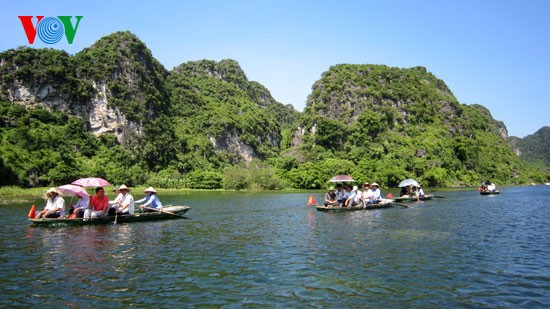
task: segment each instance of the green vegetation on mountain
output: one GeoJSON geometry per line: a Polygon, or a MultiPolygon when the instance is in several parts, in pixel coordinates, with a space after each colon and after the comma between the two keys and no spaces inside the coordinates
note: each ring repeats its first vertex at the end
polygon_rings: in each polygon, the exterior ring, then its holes
{"type": "Polygon", "coordinates": [[[294,186],[318,187],[324,184],[316,178],[311,180],[309,175],[326,174],[325,165],[332,165],[335,170],[350,174],[360,181],[375,181],[390,187],[396,186],[399,181],[406,178],[414,178],[428,186],[455,186],[476,184],[481,179],[490,179],[498,183],[524,183],[530,176],[525,163],[515,155],[500,134],[504,126],[492,119],[489,112],[480,106],[461,105],[443,82],[420,67],[408,69],[394,68],[381,65],[338,65],[330,68],[314,86],[298,125],[305,134],[295,133],[303,141],[286,150],[289,154],[298,158],[303,164],[287,173],[294,186]]]}
{"type": "Polygon", "coordinates": [[[132,186],[140,184],[169,188],[279,189],[284,188],[323,188],[330,177],[336,174],[350,174],[360,181],[373,181],[392,187],[405,178],[415,178],[430,186],[476,185],[482,180],[490,179],[498,184],[548,180],[548,174],[532,167],[515,154],[507,143],[507,133],[504,124],[493,119],[489,111],[480,105],[464,105],[459,103],[445,84],[422,67],[403,69],[377,65],[337,65],[332,67],[314,84],[304,112],[299,114],[292,106],[278,103],[264,86],[248,79],[238,63],[232,59],[189,61],[168,71],[154,58],[143,42],[130,32],[117,32],[105,37],[73,56],[53,49],[20,48],[0,53],[0,171],[3,175],[0,184],[27,187],[64,184],[82,176],[100,176],[116,184],[125,183],[132,186]]]}
{"type": "MultiPolygon", "coordinates": [[[[546,171],[546,173],[550,173],[550,127],[546,126],[534,133],[523,138],[510,137],[509,142],[519,155],[536,168],[540,170],[546,171]]],[[[534,179],[537,182],[543,182],[548,180],[543,177],[539,177],[534,179]]]]}

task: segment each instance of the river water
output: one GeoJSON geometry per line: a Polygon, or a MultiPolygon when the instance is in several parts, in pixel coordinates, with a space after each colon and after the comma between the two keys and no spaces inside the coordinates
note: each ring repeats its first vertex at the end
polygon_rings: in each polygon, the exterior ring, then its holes
{"type": "MultiPolygon", "coordinates": [[[[352,307],[395,308],[418,307],[426,308],[457,307],[548,308],[550,301],[550,186],[503,188],[499,196],[481,196],[475,191],[448,191],[435,193],[447,197],[401,207],[343,213],[325,213],[306,206],[310,193],[254,193],[194,192],[160,197],[164,204],[183,204],[193,207],[186,215],[192,219],[114,225],[61,228],[31,227],[25,217],[32,202],[43,204],[38,200],[0,205],[0,307],[78,308],[83,307],[154,307],[159,308],[204,307],[217,308],[260,307],[339,308],[352,307]]],[[[318,202],[322,202],[324,191],[312,193],[318,202]]]]}

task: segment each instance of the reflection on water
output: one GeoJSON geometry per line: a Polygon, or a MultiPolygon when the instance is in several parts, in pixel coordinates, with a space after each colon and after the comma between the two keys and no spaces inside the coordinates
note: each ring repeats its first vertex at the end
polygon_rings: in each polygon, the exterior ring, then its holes
{"type": "Polygon", "coordinates": [[[323,213],[305,205],[310,194],[206,192],[163,197],[163,202],[193,206],[187,215],[193,219],[155,222],[66,228],[32,228],[24,219],[28,206],[1,206],[0,211],[0,260],[3,271],[0,275],[1,289],[0,306],[91,307],[158,307],[205,306],[300,307],[306,304],[315,307],[544,307],[550,298],[549,256],[550,252],[550,212],[544,201],[550,196],[550,188],[542,187],[506,188],[500,196],[482,197],[475,191],[441,192],[448,198],[410,204],[410,208],[395,208],[343,213],[323,213]]]}

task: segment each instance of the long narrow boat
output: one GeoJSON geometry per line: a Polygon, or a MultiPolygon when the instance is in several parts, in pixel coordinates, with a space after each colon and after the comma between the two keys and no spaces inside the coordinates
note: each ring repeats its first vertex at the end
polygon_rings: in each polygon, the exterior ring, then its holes
{"type": "Polygon", "coordinates": [[[491,195],[500,194],[500,191],[499,190],[495,190],[493,191],[480,191],[480,195],[491,195]]]}
{"type": "Polygon", "coordinates": [[[167,207],[163,207],[162,211],[158,211],[139,213],[135,213],[132,215],[121,215],[96,218],[85,220],[81,218],[53,218],[29,219],[32,223],[33,226],[63,227],[68,226],[77,226],[92,225],[130,223],[137,222],[174,219],[185,218],[187,217],[181,216],[191,208],[188,206],[169,206],[167,207]]]}
{"type": "Polygon", "coordinates": [[[365,207],[364,206],[342,207],[336,206],[331,206],[317,205],[315,206],[318,211],[331,212],[357,211],[360,210],[368,210],[393,207],[394,201],[395,200],[389,199],[382,199],[380,203],[374,204],[370,204],[365,207]]]}
{"type": "MultiPolygon", "coordinates": [[[[395,202],[416,202],[418,198],[414,197],[394,197],[395,202]]],[[[421,201],[431,200],[433,197],[433,195],[424,195],[419,198],[420,202],[421,201]]]]}

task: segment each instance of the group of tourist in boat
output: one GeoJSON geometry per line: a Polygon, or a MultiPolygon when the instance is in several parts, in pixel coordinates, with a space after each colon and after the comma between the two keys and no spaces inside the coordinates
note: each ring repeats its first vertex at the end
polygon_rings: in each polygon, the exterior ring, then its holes
{"type": "Polygon", "coordinates": [[[382,198],[379,186],[377,183],[369,184],[367,181],[363,186],[363,191],[359,190],[358,186],[345,185],[338,184],[335,189],[334,187],[330,187],[325,197],[324,203],[325,207],[349,207],[360,206],[365,207],[371,204],[376,204],[380,202],[382,198]]]}
{"type": "Polygon", "coordinates": [[[410,198],[417,199],[417,202],[418,201],[425,196],[425,194],[420,184],[416,184],[409,186],[401,187],[400,196],[402,198],[410,198]]]}
{"type": "Polygon", "coordinates": [[[491,182],[487,181],[484,181],[479,188],[479,191],[482,192],[494,192],[498,191],[495,184],[491,182]]]}
{"type": "MultiPolygon", "coordinates": [[[[130,193],[130,188],[123,184],[119,187],[114,189],[115,199],[110,201],[106,195],[104,187],[97,187],[94,195],[90,197],[84,194],[78,195],[78,199],[76,203],[70,205],[68,218],[81,218],[84,220],[109,216],[126,215],[130,215],[134,214],[134,205],[139,204],[140,211],[145,212],[162,211],[162,204],[157,195],[157,191],[151,186],[144,190],[145,197],[135,201],[133,197],[130,193]]],[[[44,197],[46,204],[44,209],[36,214],[35,219],[46,218],[65,218],[65,201],[61,195],[61,193],[57,188],[53,187],[46,192],[44,197]]]]}

